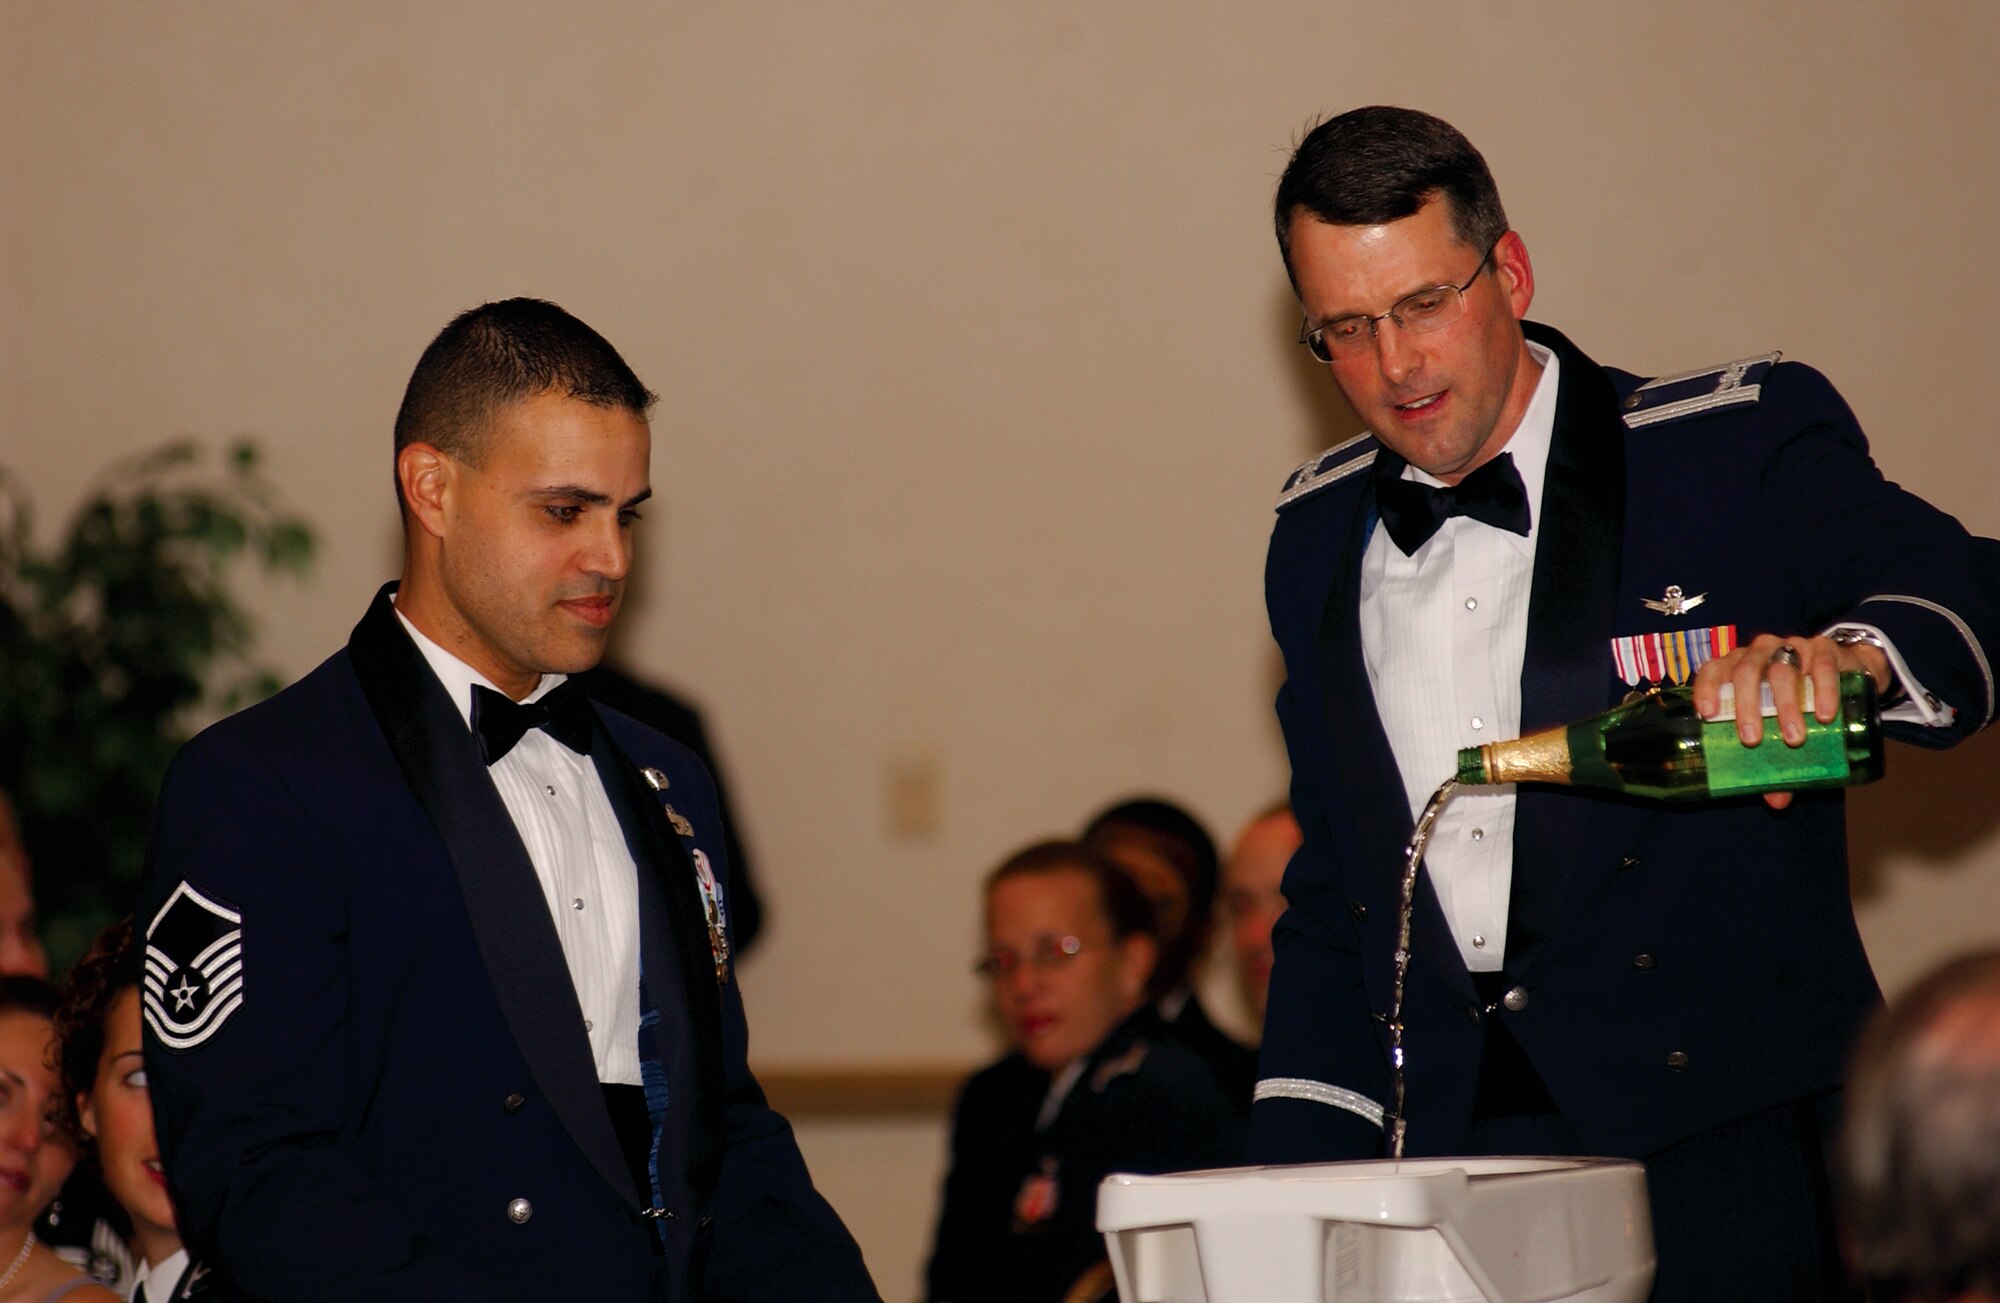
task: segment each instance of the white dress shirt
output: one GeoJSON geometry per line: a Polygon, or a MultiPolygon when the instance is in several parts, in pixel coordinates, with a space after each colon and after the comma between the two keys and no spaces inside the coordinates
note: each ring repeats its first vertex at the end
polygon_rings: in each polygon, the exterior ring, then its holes
{"type": "Polygon", "coordinates": [[[171,1303],[182,1276],[190,1265],[189,1253],[182,1248],[158,1264],[145,1266],[135,1276],[125,1296],[127,1300],[134,1299],[143,1285],[146,1303],[171,1303]]]}
{"type": "MultiPolygon", "coordinates": [[[[1466,517],[1449,518],[1415,554],[1406,556],[1382,528],[1374,530],[1362,560],[1359,616],[1365,665],[1414,819],[1440,782],[1455,774],[1459,748],[1516,737],[1520,730],[1520,691],[1536,543],[1540,531],[1542,493],[1559,383],[1557,359],[1532,341],[1527,346],[1544,368],[1531,401],[1503,451],[1511,453],[1526,492],[1532,522],[1526,538],[1466,517]]],[[[1469,970],[1494,971],[1502,968],[1509,903],[1516,790],[1512,784],[1459,791],[1437,820],[1424,865],[1469,970]]],[[[1403,477],[1437,486],[1437,479],[1410,465],[1403,477]]]]}
{"type": "MultiPolygon", "coordinates": [[[[527,851],[541,885],[577,995],[601,1083],[641,1085],[637,1045],[640,995],[637,870],[593,760],[570,750],[541,729],[531,729],[488,771],[527,851]]],[[[491,681],[427,637],[397,611],[398,616],[470,728],[473,686],[498,690],[491,681]]],[[[526,701],[538,700],[565,680],[564,675],[545,675],[526,701]]]]}

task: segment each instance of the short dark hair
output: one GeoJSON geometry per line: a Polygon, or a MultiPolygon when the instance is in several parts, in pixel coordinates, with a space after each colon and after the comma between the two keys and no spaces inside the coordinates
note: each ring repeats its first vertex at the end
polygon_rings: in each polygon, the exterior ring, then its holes
{"type": "Polygon", "coordinates": [[[58,1049],[57,1066],[62,1080],[60,1117],[72,1136],[81,1144],[88,1145],[91,1139],[82,1128],[76,1096],[92,1092],[106,1035],[106,1022],[112,1002],[126,990],[137,990],[141,977],[140,951],[135,939],[130,917],[112,923],[100,931],[68,977],[54,1019],[58,1049]]]}
{"type": "Polygon", "coordinates": [[[1146,835],[1186,884],[1189,895],[1187,931],[1194,934],[1212,918],[1219,886],[1220,864],[1216,843],[1199,819],[1183,807],[1164,798],[1148,796],[1123,800],[1098,813],[1086,825],[1081,838],[1085,843],[1099,847],[1118,830],[1134,830],[1146,835]]]}
{"type": "Polygon", "coordinates": [[[1488,250],[1510,228],[1493,179],[1483,156],[1461,132],[1436,117],[1414,110],[1389,106],[1371,106],[1352,110],[1314,126],[1295,150],[1279,182],[1274,205],[1276,234],[1289,276],[1292,272],[1289,238],[1293,216],[1301,211],[1326,224],[1348,226],[1387,224],[1413,215],[1440,193],[1447,199],[1454,234],[1468,247],[1488,250]]]}
{"type": "Polygon", "coordinates": [[[1012,854],[990,873],[984,887],[988,895],[1000,882],[1019,877],[1067,872],[1078,872],[1095,881],[1103,915],[1115,938],[1122,940],[1135,934],[1156,937],[1155,911],[1150,900],[1131,877],[1098,850],[1079,842],[1055,839],[1036,842],[1012,854]]]}
{"type": "Polygon", "coordinates": [[[1852,1267],[1875,1299],[1941,1300],[1975,1292],[1981,1297],[2000,1294],[2000,949],[1960,957],[1925,977],[1872,1021],[1862,1038],[1845,1091],[1845,1121],[1835,1155],[1835,1186],[1849,1237],[1852,1267]]]}
{"type": "Polygon", "coordinates": [[[428,443],[462,461],[479,464],[494,417],[504,407],[553,390],[603,409],[625,409],[643,417],[656,400],[612,345],[588,325],[550,301],[516,297],[470,309],[452,320],[425,348],[408,383],[395,423],[395,453],[416,442],[428,443]]]}
{"type": "Polygon", "coordinates": [[[1116,858],[1120,840],[1137,840],[1169,865],[1187,891],[1187,910],[1175,935],[1165,936],[1164,921],[1160,929],[1161,954],[1150,982],[1154,996],[1164,996],[1188,981],[1208,939],[1220,886],[1220,860],[1215,842],[1199,820],[1181,806],[1159,797],[1140,797],[1122,801],[1097,814],[1085,827],[1082,840],[1116,858]]]}

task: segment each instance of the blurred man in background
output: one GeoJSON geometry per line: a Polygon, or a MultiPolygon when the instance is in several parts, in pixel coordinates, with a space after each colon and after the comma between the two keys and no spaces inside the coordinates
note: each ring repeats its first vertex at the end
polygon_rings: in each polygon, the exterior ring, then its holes
{"type": "Polygon", "coordinates": [[[1223,913],[1228,922],[1239,985],[1261,1036],[1272,964],[1271,931],[1286,907],[1281,888],[1286,867],[1303,838],[1288,803],[1280,803],[1257,816],[1241,831],[1223,873],[1222,892],[1223,913]]]}
{"type": "Polygon", "coordinates": [[[1835,1171],[1849,1264],[1876,1303],[1993,1303],[2000,1298],[2000,949],[1958,958],[1930,974],[1873,1020],[1862,1039],[1848,1083],[1835,1171]]]}

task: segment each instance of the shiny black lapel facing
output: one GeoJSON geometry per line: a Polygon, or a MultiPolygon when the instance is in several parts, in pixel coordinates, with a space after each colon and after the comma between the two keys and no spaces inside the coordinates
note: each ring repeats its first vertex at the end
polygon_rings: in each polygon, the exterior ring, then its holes
{"type": "Polygon", "coordinates": [[[444,843],[457,874],[481,959],[511,1032],[537,1084],[581,1150],[615,1190],[633,1206],[643,1206],[607,1113],[573,984],[535,869],[485,766],[476,740],[386,600],[393,584],[380,591],[349,640],[350,659],[373,712],[407,781],[444,843]]]}
{"type": "MultiPolygon", "coordinates": [[[[1340,553],[1320,625],[1319,656],[1329,735],[1372,881],[1382,885],[1392,906],[1399,901],[1405,849],[1414,826],[1399,769],[1378,712],[1367,671],[1358,616],[1362,558],[1376,522],[1371,478],[1359,475],[1359,501],[1351,517],[1347,542],[1340,553]]],[[[1428,874],[1420,876],[1412,919],[1412,952],[1434,965],[1450,986],[1469,1000],[1475,995],[1428,874]]],[[[1401,463],[1384,447],[1377,456],[1401,463]]]]}
{"type": "Polygon", "coordinates": [[[690,854],[669,826],[659,796],[648,788],[639,769],[600,720],[591,754],[638,870],[642,976],[652,1005],[661,1013],[660,1039],[674,1115],[690,1124],[689,1130],[662,1139],[660,1154],[682,1153],[696,1184],[709,1187],[718,1175],[725,1129],[721,1004],[704,905],[690,854]]]}
{"type": "MultiPolygon", "coordinates": [[[[1525,734],[1605,710],[1611,675],[1610,651],[1623,551],[1625,480],[1624,430],[1611,382],[1604,372],[1556,331],[1528,323],[1527,337],[1555,352],[1560,361],[1560,387],[1539,518],[1522,684],[1521,732],[1525,734]]],[[[1522,978],[1556,925],[1562,893],[1584,847],[1587,825],[1597,803],[1573,793],[1524,787],[1518,801],[1505,967],[1510,977],[1522,978]]]]}

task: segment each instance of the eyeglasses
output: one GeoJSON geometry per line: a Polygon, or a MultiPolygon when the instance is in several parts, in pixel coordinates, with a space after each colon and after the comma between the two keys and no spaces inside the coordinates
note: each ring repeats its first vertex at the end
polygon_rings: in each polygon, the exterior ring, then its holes
{"type": "Polygon", "coordinates": [[[1308,328],[1310,320],[1302,321],[1300,340],[1318,361],[1325,362],[1358,355],[1372,347],[1380,321],[1390,320],[1409,333],[1429,333],[1443,329],[1464,314],[1464,294],[1489,265],[1497,240],[1487,251],[1472,274],[1460,285],[1441,284],[1408,295],[1382,314],[1358,314],[1341,317],[1316,328],[1308,328]]]}
{"type": "Polygon", "coordinates": [[[996,947],[974,964],[974,971],[978,975],[995,980],[1011,976],[1025,966],[1036,972],[1048,972],[1067,965],[1086,947],[1076,936],[1043,936],[1036,940],[1030,952],[1025,956],[1013,950],[996,947]]]}

